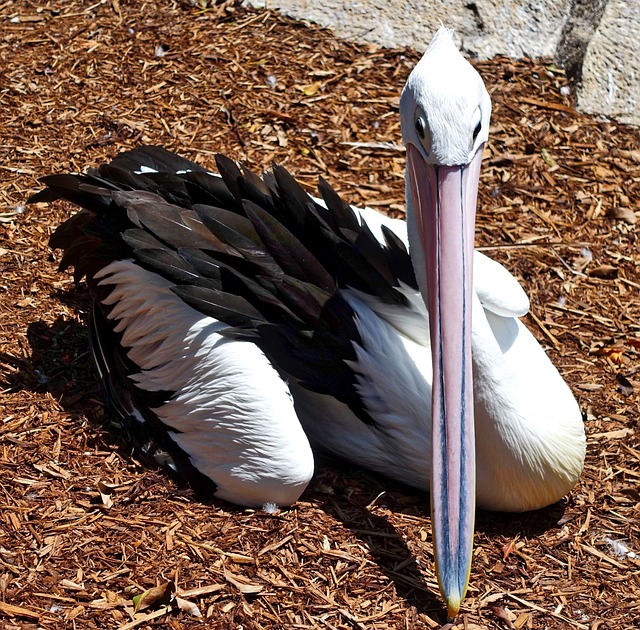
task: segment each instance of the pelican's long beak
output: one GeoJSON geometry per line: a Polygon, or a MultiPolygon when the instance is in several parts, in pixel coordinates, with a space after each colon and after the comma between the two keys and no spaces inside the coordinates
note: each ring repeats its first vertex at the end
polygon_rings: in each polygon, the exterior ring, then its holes
{"type": "Polygon", "coordinates": [[[476,204],[483,145],[467,165],[439,166],[427,163],[419,149],[409,142],[407,149],[407,167],[415,217],[425,255],[427,294],[433,362],[431,504],[436,571],[441,592],[446,602],[449,616],[456,617],[468,586],[472,551],[475,504],[475,451],[471,349],[472,269],[476,204]]]}

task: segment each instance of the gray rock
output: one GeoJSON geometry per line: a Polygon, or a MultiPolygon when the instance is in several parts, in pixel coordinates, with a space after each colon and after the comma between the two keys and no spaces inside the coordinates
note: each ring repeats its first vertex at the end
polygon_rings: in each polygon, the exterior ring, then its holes
{"type": "Polygon", "coordinates": [[[574,0],[568,19],[565,23],[556,53],[557,60],[566,70],[568,75],[577,81],[581,81],[584,58],[589,43],[599,25],[609,0],[574,0]]]}
{"type": "Polygon", "coordinates": [[[270,0],[267,5],[297,19],[306,19],[332,29],[340,38],[392,47],[408,46],[423,51],[441,23],[455,30],[464,51],[480,58],[488,58],[500,54],[516,57],[527,56],[536,57],[553,55],[572,4],[572,0],[457,0],[329,0],[319,3],[311,0],[270,0]]]}
{"type": "Polygon", "coordinates": [[[640,46],[638,40],[640,32],[640,3],[636,0],[609,0],[598,28],[588,43],[582,66],[581,80],[577,94],[577,106],[582,111],[597,114],[603,114],[624,123],[640,125],[640,46]]]}
{"type": "Polygon", "coordinates": [[[392,47],[408,46],[421,51],[425,49],[435,31],[441,23],[455,29],[458,41],[466,54],[484,59],[503,54],[511,57],[556,58],[578,83],[577,104],[582,111],[610,116],[624,122],[640,125],[640,47],[636,41],[640,32],[640,0],[322,0],[253,0],[253,4],[265,4],[297,19],[310,20],[332,29],[340,38],[392,47]]]}
{"type": "Polygon", "coordinates": [[[553,56],[559,42],[564,24],[569,17],[572,4],[571,0],[478,0],[474,3],[464,2],[443,2],[449,8],[451,15],[464,7],[468,11],[471,6],[476,14],[475,29],[463,35],[465,48],[475,52],[482,59],[491,58],[498,54],[503,54],[513,58],[527,57],[536,58],[553,56]]]}

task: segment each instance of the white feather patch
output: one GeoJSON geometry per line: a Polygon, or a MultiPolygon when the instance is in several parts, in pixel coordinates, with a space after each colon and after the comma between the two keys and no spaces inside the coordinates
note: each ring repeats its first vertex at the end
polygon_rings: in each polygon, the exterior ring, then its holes
{"type": "Polygon", "coordinates": [[[158,173],[157,169],[144,165],[141,165],[139,169],[133,172],[136,174],[141,174],[158,173]]]}
{"type": "Polygon", "coordinates": [[[112,286],[112,290],[105,303],[113,306],[109,318],[115,321],[128,355],[141,369],[132,379],[140,388],[150,391],[172,391],[176,393],[165,405],[153,410],[164,424],[177,430],[172,437],[190,457],[195,467],[214,481],[218,485],[217,496],[242,505],[261,506],[268,502],[286,506],[296,501],[313,474],[313,455],[297,418],[289,389],[258,347],[251,343],[229,339],[219,334],[225,325],[190,308],[171,291],[171,283],[158,275],[143,269],[130,260],[112,262],[96,275],[100,285],[112,286]]]}
{"type": "Polygon", "coordinates": [[[312,442],[350,461],[405,483],[424,489],[429,487],[430,465],[431,354],[429,349],[401,335],[396,328],[379,317],[352,291],[346,291],[342,294],[356,313],[356,321],[362,344],[354,344],[357,360],[347,362],[356,375],[357,388],[367,411],[374,421],[374,425],[366,424],[356,417],[348,407],[329,396],[316,394],[292,385],[297,407],[303,425],[312,442]]]}
{"type": "Polygon", "coordinates": [[[529,311],[529,301],[528,297],[515,277],[500,264],[480,252],[475,251],[473,260],[474,268],[474,288],[483,307],[495,314],[505,317],[521,317],[529,311]]]}

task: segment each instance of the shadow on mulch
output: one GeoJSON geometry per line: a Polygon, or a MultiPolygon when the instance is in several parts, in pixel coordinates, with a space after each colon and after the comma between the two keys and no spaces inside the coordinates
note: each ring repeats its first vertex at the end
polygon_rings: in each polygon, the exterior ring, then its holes
{"type": "MultiPolygon", "coordinates": [[[[403,514],[430,523],[430,502],[429,495],[348,463],[321,456],[316,477],[304,496],[319,505],[324,512],[343,524],[367,547],[377,565],[394,585],[397,594],[418,611],[443,624],[448,622],[447,612],[435,590],[428,589],[417,555],[408,548],[402,533],[384,516],[371,512],[372,505],[381,504],[395,515],[403,514]],[[331,493],[322,493],[325,475],[330,478],[331,493]],[[354,486],[356,498],[351,497],[354,486]]],[[[566,499],[542,509],[518,514],[477,510],[475,531],[491,539],[514,540],[520,537],[538,537],[551,530],[559,528],[564,522],[566,499]]]]}
{"type": "Polygon", "coordinates": [[[14,368],[13,372],[5,376],[3,385],[13,391],[27,390],[40,393],[49,392],[69,414],[75,417],[86,413],[86,407],[89,397],[94,397],[97,392],[95,373],[88,350],[86,325],[61,315],[51,325],[41,320],[32,322],[27,327],[27,339],[30,350],[29,356],[23,357],[4,353],[0,354],[0,361],[14,368]]]}
{"type": "Polygon", "coordinates": [[[539,536],[551,530],[559,528],[564,522],[564,516],[567,505],[567,500],[563,499],[555,503],[539,510],[520,513],[493,512],[478,510],[476,514],[476,532],[485,534],[489,537],[500,537],[513,538],[519,535],[529,538],[539,536]]]}
{"type": "MultiPolygon", "coordinates": [[[[76,312],[83,321],[60,316],[50,325],[41,320],[30,323],[27,328],[27,339],[31,352],[26,358],[0,353],[0,362],[11,366],[16,370],[7,377],[3,384],[13,391],[27,390],[39,393],[50,393],[73,420],[86,421],[94,428],[86,445],[117,452],[125,461],[131,461],[133,456],[146,470],[158,472],[178,486],[179,493],[189,495],[203,504],[212,503],[207,498],[211,493],[211,484],[209,480],[201,484],[188,484],[183,476],[155,461],[152,454],[145,454],[138,448],[145,440],[144,431],[137,435],[135,430],[130,431],[105,405],[95,366],[90,356],[87,327],[85,322],[90,303],[89,294],[80,287],[64,292],[58,292],[55,297],[76,312]]],[[[238,506],[224,503],[226,511],[243,511],[238,506]]]]}
{"type": "Polygon", "coordinates": [[[322,508],[325,512],[339,521],[356,535],[358,539],[366,545],[377,565],[394,585],[397,595],[416,608],[417,612],[424,613],[444,624],[447,620],[447,615],[440,598],[426,588],[423,574],[420,570],[416,556],[408,548],[402,536],[385,517],[371,513],[364,504],[357,503],[344,496],[334,495],[320,502],[322,508]]]}

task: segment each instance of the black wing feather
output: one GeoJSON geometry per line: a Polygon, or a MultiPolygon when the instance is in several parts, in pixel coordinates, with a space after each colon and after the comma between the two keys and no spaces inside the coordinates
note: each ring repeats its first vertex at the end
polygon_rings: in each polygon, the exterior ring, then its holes
{"type": "Polygon", "coordinates": [[[287,274],[299,279],[314,283],[327,290],[335,290],[335,284],[324,268],[307,248],[281,223],[276,220],[267,212],[249,200],[245,200],[244,205],[246,213],[270,254],[287,274]]]}
{"type": "Polygon", "coordinates": [[[229,158],[219,153],[216,157],[216,163],[220,174],[227,188],[237,202],[242,203],[242,198],[240,183],[239,183],[242,178],[242,174],[237,164],[229,158]]]}
{"type": "Polygon", "coordinates": [[[195,309],[209,316],[235,327],[250,327],[256,322],[264,321],[262,315],[245,299],[239,296],[206,287],[182,285],[173,287],[174,293],[195,309]]]}
{"type": "Polygon", "coordinates": [[[174,173],[181,171],[207,172],[202,166],[196,163],[158,146],[148,145],[120,153],[111,163],[125,170],[133,172],[138,171],[144,166],[162,173],[174,173]]]}
{"type": "Polygon", "coordinates": [[[198,204],[215,206],[223,208],[231,208],[237,211],[241,210],[241,203],[231,192],[224,181],[221,176],[214,176],[206,172],[190,172],[185,175],[185,186],[194,205],[198,204]]]}
{"type": "Polygon", "coordinates": [[[260,240],[250,220],[232,211],[221,208],[198,204],[193,207],[194,211],[205,226],[223,242],[232,248],[246,250],[256,249],[260,248],[260,240]]]}
{"type": "Polygon", "coordinates": [[[281,203],[281,208],[286,209],[286,215],[287,223],[291,225],[294,231],[296,227],[305,225],[307,211],[316,205],[310,197],[286,169],[281,166],[276,164],[272,169],[274,174],[277,191],[280,197],[281,203]]]}
{"type": "Polygon", "coordinates": [[[338,194],[328,183],[323,177],[319,178],[318,188],[321,196],[327,206],[328,212],[324,215],[333,220],[331,225],[338,226],[344,230],[349,230],[355,233],[360,229],[360,223],[353,210],[349,205],[340,198],[338,194]]]}

